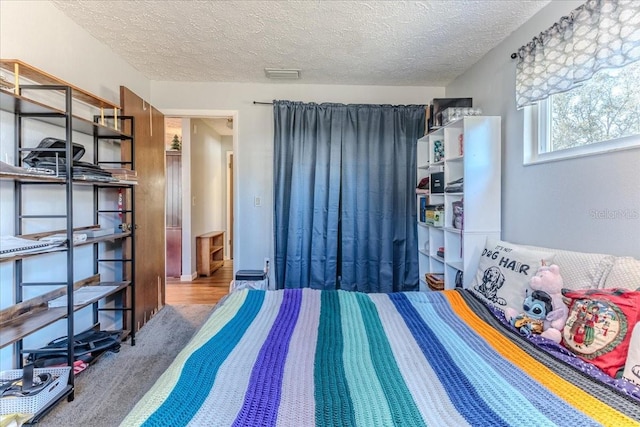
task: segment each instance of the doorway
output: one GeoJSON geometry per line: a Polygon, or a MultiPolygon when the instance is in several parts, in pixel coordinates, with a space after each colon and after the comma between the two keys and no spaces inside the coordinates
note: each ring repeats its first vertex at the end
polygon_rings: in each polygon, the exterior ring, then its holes
{"type": "Polygon", "coordinates": [[[233,201],[233,184],[229,185],[229,168],[233,169],[228,160],[231,153],[231,163],[235,136],[233,115],[209,117],[191,116],[167,116],[165,122],[166,170],[167,178],[166,201],[166,251],[167,279],[178,279],[182,282],[189,282],[197,278],[195,241],[197,236],[215,231],[225,232],[224,260],[228,260],[233,258],[232,242],[232,233],[228,230],[233,230],[233,217],[229,217],[229,200],[233,201]]]}

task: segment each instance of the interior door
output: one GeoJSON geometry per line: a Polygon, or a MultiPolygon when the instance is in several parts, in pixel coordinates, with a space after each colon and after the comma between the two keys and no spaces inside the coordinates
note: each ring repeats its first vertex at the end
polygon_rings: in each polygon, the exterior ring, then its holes
{"type": "Polygon", "coordinates": [[[165,303],[165,158],[164,135],[164,115],[126,87],[120,86],[122,114],[135,117],[135,168],[138,178],[138,184],[135,189],[136,238],[135,245],[135,307],[136,323],[139,329],[165,303]]]}

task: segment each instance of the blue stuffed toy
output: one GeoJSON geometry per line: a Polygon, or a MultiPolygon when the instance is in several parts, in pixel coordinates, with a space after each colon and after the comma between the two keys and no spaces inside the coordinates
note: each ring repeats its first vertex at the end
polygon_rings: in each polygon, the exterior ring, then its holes
{"type": "Polygon", "coordinates": [[[523,303],[524,312],[517,315],[511,318],[510,322],[522,335],[541,334],[544,330],[544,324],[547,314],[553,310],[552,301],[551,297],[545,292],[537,290],[532,292],[530,296],[527,289],[525,299],[523,303]]]}

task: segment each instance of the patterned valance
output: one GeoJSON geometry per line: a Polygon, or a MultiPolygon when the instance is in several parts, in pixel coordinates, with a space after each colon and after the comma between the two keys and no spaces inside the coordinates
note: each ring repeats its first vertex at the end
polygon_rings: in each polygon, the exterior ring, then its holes
{"type": "Polygon", "coordinates": [[[570,90],[580,83],[591,78],[593,74],[602,69],[621,67],[640,59],[640,0],[589,0],[583,5],[574,10],[570,15],[563,17],[550,28],[519,49],[517,53],[516,84],[516,99],[517,109],[547,98],[553,94],[570,90]]]}

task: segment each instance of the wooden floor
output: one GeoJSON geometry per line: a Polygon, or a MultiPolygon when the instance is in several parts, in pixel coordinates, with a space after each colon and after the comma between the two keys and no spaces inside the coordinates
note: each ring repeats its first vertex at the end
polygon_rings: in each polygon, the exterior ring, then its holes
{"type": "Polygon", "coordinates": [[[223,297],[228,294],[230,282],[233,280],[233,260],[225,260],[224,265],[209,277],[199,277],[195,280],[190,282],[182,282],[176,278],[167,278],[166,285],[166,304],[215,304],[223,297]]]}

